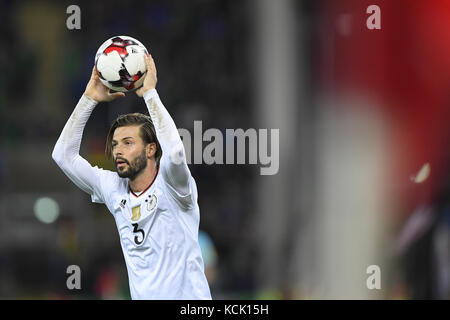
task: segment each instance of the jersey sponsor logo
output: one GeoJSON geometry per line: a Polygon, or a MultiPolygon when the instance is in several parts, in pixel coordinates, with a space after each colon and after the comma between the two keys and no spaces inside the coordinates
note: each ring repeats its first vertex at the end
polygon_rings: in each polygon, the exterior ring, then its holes
{"type": "Polygon", "coordinates": [[[141,206],[139,205],[132,208],[132,215],[131,220],[134,221],[138,221],[141,217],[141,206]]]}

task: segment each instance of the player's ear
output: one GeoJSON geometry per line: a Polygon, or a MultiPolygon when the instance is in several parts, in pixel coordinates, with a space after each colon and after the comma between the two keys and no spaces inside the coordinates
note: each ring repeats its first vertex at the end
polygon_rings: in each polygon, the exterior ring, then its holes
{"type": "Polygon", "coordinates": [[[147,158],[150,158],[154,156],[156,152],[156,143],[152,142],[154,143],[151,143],[147,144],[146,148],[146,152],[147,158]]]}

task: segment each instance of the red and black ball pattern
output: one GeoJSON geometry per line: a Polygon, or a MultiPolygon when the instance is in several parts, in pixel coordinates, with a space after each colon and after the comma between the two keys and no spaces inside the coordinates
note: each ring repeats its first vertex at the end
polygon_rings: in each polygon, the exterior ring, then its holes
{"type": "MultiPolygon", "coordinates": [[[[139,71],[138,73],[132,76],[129,73],[125,67],[125,66],[122,62],[122,67],[120,71],[119,70],[120,79],[116,81],[108,81],[111,85],[118,87],[123,87],[129,90],[134,89],[134,82],[138,80],[142,76],[142,72],[139,71]]],[[[122,61],[128,56],[127,46],[134,45],[139,45],[135,41],[127,39],[123,39],[119,37],[112,38],[112,44],[107,47],[102,53],[107,54],[113,51],[117,51],[121,57],[122,61]]],[[[103,80],[107,81],[104,77],[103,77],[99,71],[99,75],[103,80]]]]}

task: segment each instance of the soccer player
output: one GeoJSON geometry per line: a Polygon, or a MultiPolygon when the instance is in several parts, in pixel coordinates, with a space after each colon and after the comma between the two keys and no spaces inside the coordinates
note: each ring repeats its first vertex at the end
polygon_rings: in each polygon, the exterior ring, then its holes
{"type": "Polygon", "coordinates": [[[211,299],[210,291],[204,271],[204,265],[198,241],[199,215],[196,184],[187,166],[183,144],[173,120],[161,101],[156,90],[157,74],[155,65],[151,55],[146,55],[145,60],[148,71],[142,87],[135,92],[145,100],[150,116],[137,113],[121,115],[113,123],[107,137],[106,154],[114,160],[117,173],[91,166],[79,153],[83,130],[87,121],[96,105],[103,101],[111,101],[119,97],[124,97],[124,93],[112,93],[101,83],[95,67],[85,90],[64,128],[54,148],[52,156],[55,161],[72,182],[90,195],[93,202],[105,204],[115,219],[128,272],[129,283],[132,299],[211,299]]]}

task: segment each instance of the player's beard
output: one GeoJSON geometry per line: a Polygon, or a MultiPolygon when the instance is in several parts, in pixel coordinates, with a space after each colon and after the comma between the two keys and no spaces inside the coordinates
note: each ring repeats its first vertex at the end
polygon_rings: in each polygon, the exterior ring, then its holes
{"type": "Polygon", "coordinates": [[[122,169],[117,168],[117,164],[116,163],[116,168],[118,175],[122,178],[128,178],[131,180],[133,180],[146,168],[147,164],[146,150],[144,148],[141,154],[134,159],[131,163],[131,164],[126,160],[122,158],[121,159],[126,162],[127,165],[128,166],[122,169]]]}

